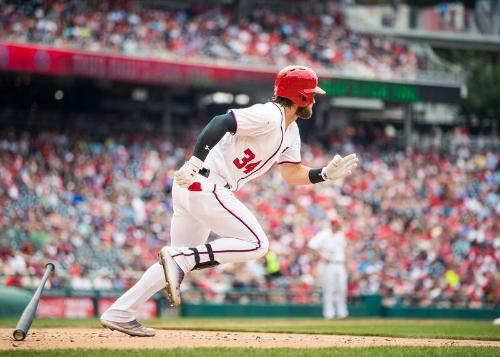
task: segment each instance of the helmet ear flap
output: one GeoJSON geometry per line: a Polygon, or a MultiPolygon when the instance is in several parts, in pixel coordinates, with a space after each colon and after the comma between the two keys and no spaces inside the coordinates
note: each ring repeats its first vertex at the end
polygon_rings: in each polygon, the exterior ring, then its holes
{"type": "Polygon", "coordinates": [[[296,104],[300,107],[304,106],[308,106],[311,102],[311,99],[309,94],[302,91],[299,91],[297,94],[296,98],[298,101],[294,104],[296,104]]]}
{"type": "Polygon", "coordinates": [[[293,102],[300,107],[307,106],[314,102],[314,95],[318,80],[316,74],[312,69],[302,66],[287,66],[279,72],[275,80],[274,95],[290,99],[293,102]]]}

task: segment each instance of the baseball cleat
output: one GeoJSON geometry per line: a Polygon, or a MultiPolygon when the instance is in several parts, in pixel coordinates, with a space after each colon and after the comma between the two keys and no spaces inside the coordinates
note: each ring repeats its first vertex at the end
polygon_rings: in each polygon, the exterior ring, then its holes
{"type": "Polygon", "coordinates": [[[165,291],[168,298],[172,307],[176,307],[181,304],[180,289],[180,285],[184,277],[184,273],[177,263],[174,260],[168,251],[166,246],[160,250],[159,255],[159,261],[163,268],[165,279],[165,291]]]}
{"type": "Polygon", "coordinates": [[[132,321],[123,323],[110,321],[105,319],[101,318],[101,326],[108,328],[113,331],[116,330],[131,336],[144,337],[151,337],[155,336],[155,330],[151,328],[148,328],[144,326],[136,320],[132,321]]]}

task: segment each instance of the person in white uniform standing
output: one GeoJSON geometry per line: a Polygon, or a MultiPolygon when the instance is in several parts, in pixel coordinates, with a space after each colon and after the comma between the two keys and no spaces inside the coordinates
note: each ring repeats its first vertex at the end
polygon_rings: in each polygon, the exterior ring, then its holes
{"type": "Polygon", "coordinates": [[[103,326],[135,336],[154,336],[154,330],[143,326],[136,319],[135,314],[139,306],[149,299],[153,294],[163,288],[173,307],[181,303],[179,288],[184,276],[192,270],[207,268],[230,262],[243,262],[260,258],[267,252],[269,244],[265,233],[253,213],[233,195],[246,183],[262,175],[277,163],[284,180],[290,184],[301,185],[341,179],[349,175],[359,162],[355,153],[343,157],[337,155],[323,168],[312,168],[302,164],[300,150],[301,142],[296,119],[301,118],[306,120],[311,117],[316,94],[326,93],[318,86],[318,79],[315,71],[303,66],[288,66],[281,70],[276,77],[273,97],[271,101],[246,108],[229,110],[226,114],[215,116],[202,131],[197,140],[191,157],[175,174],[173,188],[173,216],[171,226],[171,245],[162,248],[159,254],[159,262],[150,267],[136,284],[117,300],[100,317],[103,326]],[[214,232],[219,238],[210,243],[206,243],[210,232],[214,232]]]}
{"type": "Polygon", "coordinates": [[[323,315],[325,319],[331,319],[335,318],[342,319],[348,317],[347,300],[347,274],[345,264],[345,257],[346,241],[340,220],[335,214],[329,213],[329,227],[317,233],[308,243],[308,245],[322,261],[321,278],[321,282],[323,294],[323,315]]]}

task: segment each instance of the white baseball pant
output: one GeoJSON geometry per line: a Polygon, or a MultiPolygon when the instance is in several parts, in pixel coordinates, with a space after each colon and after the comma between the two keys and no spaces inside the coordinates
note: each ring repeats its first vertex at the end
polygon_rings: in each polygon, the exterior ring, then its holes
{"type": "Polygon", "coordinates": [[[323,298],[323,314],[324,318],[331,319],[335,317],[340,318],[344,318],[348,316],[347,301],[347,274],[344,264],[336,263],[327,263],[324,269],[322,278],[323,298]]]}
{"type": "MultiPolygon", "coordinates": [[[[198,175],[199,183],[190,190],[182,188],[175,183],[172,190],[174,211],[171,226],[171,245],[169,251],[184,272],[189,272],[196,264],[194,252],[190,248],[195,248],[199,253],[200,262],[204,263],[212,259],[219,263],[240,262],[258,259],[267,252],[269,245],[267,237],[254,215],[246,206],[237,199],[231,191],[225,188],[222,181],[213,177],[209,180],[202,176],[198,175]],[[210,243],[212,252],[208,252],[205,244],[211,231],[222,237],[210,243]]],[[[159,263],[155,263],[146,271],[138,282],[123,295],[114,302],[101,318],[117,322],[125,322],[132,321],[138,308],[153,295],[164,287],[165,283],[162,269],[159,263]]]]}
{"type": "Polygon", "coordinates": [[[258,259],[266,253],[269,245],[267,237],[254,215],[234,195],[230,190],[212,183],[205,179],[200,186],[201,191],[190,191],[174,185],[172,194],[174,199],[174,211],[171,230],[172,246],[169,251],[176,261],[186,273],[195,266],[195,257],[193,252],[190,248],[196,248],[200,255],[200,262],[205,263],[210,260],[205,243],[211,230],[221,237],[210,243],[215,261],[219,263],[240,262],[258,259]]]}

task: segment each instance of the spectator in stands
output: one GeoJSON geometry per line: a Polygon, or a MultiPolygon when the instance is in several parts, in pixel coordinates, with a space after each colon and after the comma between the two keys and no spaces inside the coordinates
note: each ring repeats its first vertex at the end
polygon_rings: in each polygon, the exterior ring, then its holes
{"type": "Polygon", "coordinates": [[[419,57],[407,47],[383,37],[356,33],[347,27],[342,7],[337,4],[330,4],[324,8],[318,3],[316,7],[309,5],[297,4],[277,12],[270,8],[258,8],[251,11],[243,18],[238,18],[236,12],[221,8],[174,10],[161,10],[145,7],[142,3],[105,1],[95,2],[85,2],[74,0],[61,0],[48,2],[0,0],[0,39],[18,42],[31,42],[66,48],[80,49],[99,52],[120,52],[133,55],[200,60],[211,60],[217,63],[236,62],[256,66],[271,65],[279,67],[294,63],[299,63],[315,68],[337,69],[351,75],[384,78],[414,76],[417,70],[425,67],[424,59],[419,57]],[[307,11],[309,16],[302,15],[307,11]]]}
{"type": "MultiPolygon", "coordinates": [[[[314,258],[306,249],[308,240],[317,233],[327,210],[334,206],[345,220],[348,262],[349,290],[350,295],[382,293],[386,304],[402,303],[481,306],[486,303],[498,305],[498,272],[500,240],[500,200],[498,194],[500,179],[498,146],[487,150],[473,148],[469,134],[462,131],[454,134],[450,152],[418,151],[408,155],[390,147],[383,137],[366,140],[369,145],[354,148],[363,155],[360,173],[340,186],[290,187],[277,184],[273,173],[265,180],[250,183],[239,195],[252,197],[253,207],[270,236],[273,258],[273,272],[279,266],[280,275],[266,282],[267,269],[263,261],[226,269],[232,276],[231,281],[216,272],[201,271],[189,277],[186,287],[200,289],[212,299],[221,301],[229,290],[255,288],[277,291],[295,286],[291,300],[302,303],[318,297],[310,294],[314,281],[319,279],[314,258]]],[[[162,138],[144,135],[135,138],[113,137],[100,141],[81,136],[43,132],[36,135],[2,131],[0,138],[0,284],[31,287],[37,284],[32,277],[40,275],[47,260],[54,260],[59,266],[51,283],[53,287],[96,288],[128,288],[157,256],[153,253],[168,242],[171,211],[170,190],[173,171],[184,159],[185,151],[162,138]]],[[[319,147],[304,145],[303,156],[308,162],[325,163],[329,154],[319,147]]],[[[331,149],[337,151],[353,151],[354,142],[343,142],[329,137],[331,149]]],[[[235,302],[266,297],[241,294],[231,297],[235,302]]],[[[285,297],[273,295],[270,299],[275,302],[285,297]]]]}

